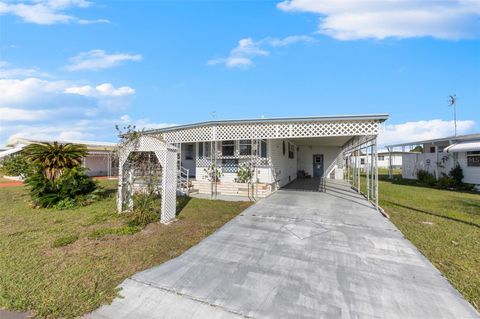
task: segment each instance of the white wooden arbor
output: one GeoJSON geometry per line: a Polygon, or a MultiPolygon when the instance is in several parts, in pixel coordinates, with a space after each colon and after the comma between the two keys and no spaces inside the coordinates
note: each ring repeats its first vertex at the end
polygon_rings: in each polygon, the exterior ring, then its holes
{"type": "Polygon", "coordinates": [[[132,167],[125,165],[131,153],[136,152],[153,152],[157,158],[162,170],[162,177],[159,181],[161,192],[161,213],[160,222],[167,223],[175,218],[176,212],[177,167],[177,155],[178,149],[170,144],[154,136],[142,135],[137,138],[126,143],[119,151],[119,177],[118,192],[117,209],[119,213],[124,211],[125,203],[130,209],[133,205],[131,196],[126,197],[124,191],[133,192],[133,187],[127,190],[123,189],[125,185],[124,179],[132,177],[132,173],[125,170],[132,170],[132,167]]]}

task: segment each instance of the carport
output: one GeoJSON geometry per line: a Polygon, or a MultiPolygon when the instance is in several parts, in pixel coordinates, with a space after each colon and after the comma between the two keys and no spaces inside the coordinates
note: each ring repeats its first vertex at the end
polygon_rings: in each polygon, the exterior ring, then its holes
{"type": "Polygon", "coordinates": [[[327,182],[327,192],[313,192],[280,190],[253,205],[209,237],[180,256],[161,265],[136,274],[121,284],[120,298],[90,314],[89,318],[117,319],[138,318],[350,318],[417,318],[428,319],[457,318],[478,318],[478,314],[416,248],[362,196],[353,190],[347,182],[331,180],[327,182]]]}

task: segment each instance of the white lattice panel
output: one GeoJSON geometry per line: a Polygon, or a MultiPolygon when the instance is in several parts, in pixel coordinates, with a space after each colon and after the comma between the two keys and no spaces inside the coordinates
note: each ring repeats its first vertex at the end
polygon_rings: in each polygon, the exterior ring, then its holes
{"type": "MultiPolygon", "coordinates": [[[[123,201],[125,200],[123,191],[124,183],[124,178],[131,178],[130,174],[123,169],[130,153],[135,152],[154,152],[162,168],[162,188],[161,223],[167,223],[175,217],[176,213],[176,206],[177,166],[177,149],[171,145],[153,136],[142,135],[137,139],[126,144],[119,152],[119,183],[117,207],[119,212],[123,212],[123,201]]],[[[131,202],[127,205],[131,208],[131,202]]],[[[127,191],[133,191],[132,189],[127,191]]]]}
{"type": "Polygon", "coordinates": [[[191,142],[232,140],[249,139],[301,138],[312,137],[346,136],[365,135],[377,135],[379,131],[379,126],[380,122],[376,120],[356,121],[320,121],[316,122],[308,121],[303,122],[267,123],[239,123],[216,125],[207,125],[199,127],[181,128],[174,130],[161,133],[159,137],[170,143],[180,143],[191,142]]]}

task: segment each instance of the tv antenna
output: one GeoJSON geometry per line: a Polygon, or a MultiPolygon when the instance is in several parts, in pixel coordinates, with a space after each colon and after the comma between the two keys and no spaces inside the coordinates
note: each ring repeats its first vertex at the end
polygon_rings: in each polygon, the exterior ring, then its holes
{"type": "Polygon", "coordinates": [[[456,94],[452,94],[454,95],[449,95],[449,106],[453,106],[454,110],[454,118],[455,134],[455,138],[457,135],[457,121],[456,110],[457,98],[456,94]]]}

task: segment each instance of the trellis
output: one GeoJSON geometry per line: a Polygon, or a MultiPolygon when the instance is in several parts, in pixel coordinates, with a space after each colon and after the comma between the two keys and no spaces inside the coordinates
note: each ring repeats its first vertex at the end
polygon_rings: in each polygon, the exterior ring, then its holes
{"type": "Polygon", "coordinates": [[[353,138],[343,146],[343,154],[345,162],[344,179],[358,192],[362,194],[379,209],[378,180],[378,160],[377,137],[376,135],[366,135],[362,136],[357,136],[353,138]],[[361,161],[362,155],[365,155],[365,192],[362,191],[362,182],[361,161]]]}
{"type": "Polygon", "coordinates": [[[218,141],[248,139],[270,139],[293,138],[340,136],[373,135],[378,134],[381,121],[374,119],[366,120],[309,121],[269,123],[242,123],[220,124],[206,124],[197,126],[185,127],[181,127],[151,132],[160,138],[170,143],[186,143],[206,141],[218,141]]]}
{"type": "Polygon", "coordinates": [[[133,162],[130,166],[128,161],[131,154],[137,152],[153,152],[161,168],[161,178],[156,181],[157,185],[155,185],[161,195],[161,211],[160,222],[167,223],[175,218],[176,212],[177,171],[177,148],[156,137],[147,135],[140,135],[139,137],[128,141],[119,149],[119,177],[118,194],[117,209],[120,213],[133,208],[132,194],[138,190],[131,182],[135,173],[135,166],[133,162]]]}

